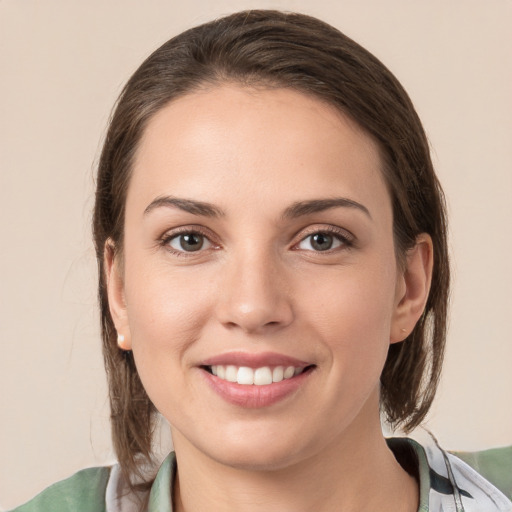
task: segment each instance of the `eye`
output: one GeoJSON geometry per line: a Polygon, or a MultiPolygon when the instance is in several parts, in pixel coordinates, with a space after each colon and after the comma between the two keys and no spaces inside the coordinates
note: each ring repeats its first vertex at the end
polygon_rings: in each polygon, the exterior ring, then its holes
{"type": "Polygon", "coordinates": [[[297,246],[301,250],[310,250],[318,252],[326,251],[338,248],[344,245],[349,245],[348,240],[341,235],[322,231],[318,231],[307,236],[301,240],[297,246]]]}
{"type": "Polygon", "coordinates": [[[212,244],[207,237],[200,233],[194,232],[183,232],[168,239],[167,244],[176,251],[183,252],[195,252],[212,247],[212,244]]]}

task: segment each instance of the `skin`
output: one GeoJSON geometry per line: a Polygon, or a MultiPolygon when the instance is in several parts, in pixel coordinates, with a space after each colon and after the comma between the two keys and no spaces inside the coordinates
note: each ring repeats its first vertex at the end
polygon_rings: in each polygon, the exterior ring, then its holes
{"type": "Polygon", "coordinates": [[[123,262],[106,249],[106,267],[111,312],[118,331],[126,337],[122,347],[133,351],[139,373],[151,400],[171,425],[179,469],[175,492],[176,510],[271,511],[311,511],[418,510],[417,482],[402,470],[384,441],[379,420],[379,379],[390,343],[404,340],[422,313],[428,293],[432,266],[432,246],[428,235],[419,236],[417,246],[406,255],[406,269],[399,269],[394,248],[391,200],[383,178],[378,147],[354,122],[318,100],[288,89],[250,89],[227,84],[182,96],[157,113],[148,124],[137,153],[127,197],[123,262]],[[230,404],[207,385],[200,362],[233,351],[254,354],[271,352],[293,357],[314,366],[297,390],[271,406],[251,408],[230,404]],[[294,216],[284,215],[297,202],[346,198],[362,207],[339,206],[294,216]],[[169,196],[208,203],[223,214],[209,217],[154,200],[169,196]],[[190,252],[181,249],[179,234],[198,230],[205,238],[202,250],[190,252]],[[333,249],[316,251],[310,235],[320,232],[333,235],[333,249]]]}

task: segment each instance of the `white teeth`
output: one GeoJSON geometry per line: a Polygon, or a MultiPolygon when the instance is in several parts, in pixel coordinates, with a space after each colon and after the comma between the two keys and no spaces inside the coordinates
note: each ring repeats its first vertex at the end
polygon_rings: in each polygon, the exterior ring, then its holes
{"type": "Polygon", "coordinates": [[[272,381],[275,382],[279,382],[283,380],[284,376],[284,370],[282,366],[278,366],[273,369],[272,376],[272,381]]]}
{"type": "Polygon", "coordinates": [[[237,368],[232,365],[226,366],[225,379],[226,380],[230,382],[237,382],[237,368]]]}
{"type": "Polygon", "coordinates": [[[254,384],[254,370],[248,367],[240,367],[238,370],[236,382],[239,384],[251,385],[254,384]]]}
{"type": "Polygon", "coordinates": [[[265,385],[272,384],[273,380],[272,372],[269,367],[263,367],[255,370],[254,373],[254,384],[259,385],[265,385]]]}
{"type": "Polygon", "coordinates": [[[294,377],[295,369],[293,366],[288,366],[284,371],[284,379],[287,379],[292,377],[293,375],[294,377]]]}
{"type": "Polygon", "coordinates": [[[287,367],[279,366],[272,368],[267,366],[254,369],[247,367],[237,367],[233,365],[214,365],[210,367],[212,374],[223,380],[244,385],[268,385],[274,383],[281,382],[282,380],[291,378],[300,374],[304,371],[304,367],[297,367],[289,366],[287,367]]]}

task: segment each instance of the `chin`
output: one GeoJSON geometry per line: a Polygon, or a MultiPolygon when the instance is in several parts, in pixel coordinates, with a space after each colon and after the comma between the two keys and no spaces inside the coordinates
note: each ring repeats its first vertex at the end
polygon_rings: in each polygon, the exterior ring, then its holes
{"type": "Polygon", "coordinates": [[[306,452],[314,451],[314,447],[304,446],[304,439],[300,444],[293,438],[275,435],[271,432],[249,432],[242,435],[223,436],[223,439],[212,441],[212,437],[208,438],[208,442],[198,447],[201,451],[217,462],[226,466],[249,471],[274,471],[289,467],[308,455],[306,452]]]}
{"type": "Polygon", "coordinates": [[[288,450],[276,449],[268,448],[263,450],[258,448],[253,450],[246,446],[242,450],[230,449],[214,455],[215,460],[222,464],[239,470],[254,471],[277,471],[288,467],[294,464],[297,460],[299,454],[295,452],[292,453],[288,450]]]}

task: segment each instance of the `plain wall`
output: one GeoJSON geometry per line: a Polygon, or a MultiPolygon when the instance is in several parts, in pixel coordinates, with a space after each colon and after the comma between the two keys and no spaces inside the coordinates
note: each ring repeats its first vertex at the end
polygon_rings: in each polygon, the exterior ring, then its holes
{"type": "Polygon", "coordinates": [[[427,424],[446,448],[468,450],[512,443],[512,291],[512,103],[512,2],[504,0],[395,0],[235,1],[231,0],[135,1],[0,0],[0,456],[0,503],[7,508],[23,502],[49,484],[85,466],[110,463],[113,459],[108,421],[109,414],[101,355],[96,298],[96,267],[89,228],[93,198],[94,169],[111,107],[124,82],[150,51],[176,33],[211,18],[245,8],[272,8],[303,11],[332,23],[378,56],[399,78],[412,97],[432,143],[434,160],[448,198],[454,275],[451,321],[445,369],[439,394],[427,424]]]}

